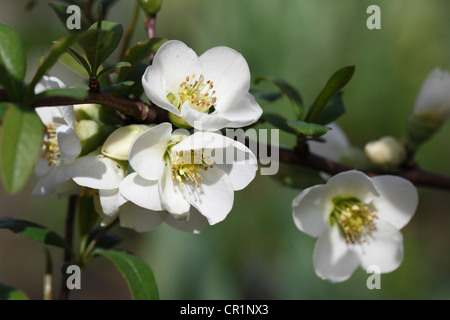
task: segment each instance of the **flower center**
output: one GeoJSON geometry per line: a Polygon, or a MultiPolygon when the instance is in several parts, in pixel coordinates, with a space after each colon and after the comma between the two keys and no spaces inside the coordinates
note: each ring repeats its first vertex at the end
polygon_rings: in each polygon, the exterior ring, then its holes
{"type": "Polygon", "coordinates": [[[369,207],[367,204],[363,203],[357,198],[345,198],[337,197],[332,200],[334,207],[329,217],[330,225],[335,222],[337,222],[339,227],[343,234],[347,243],[355,243],[356,240],[362,240],[362,242],[366,242],[365,236],[370,235],[372,231],[377,230],[373,220],[379,218],[369,207]]]}
{"type": "Polygon", "coordinates": [[[205,81],[202,75],[196,80],[194,73],[191,77],[187,76],[183,82],[179,85],[179,89],[178,93],[169,93],[166,98],[175,106],[180,110],[182,105],[187,101],[189,102],[189,106],[193,109],[203,113],[209,113],[216,102],[216,100],[213,82],[209,80],[205,81]]]}
{"type": "Polygon", "coordinates": [[[204,154],[203,149],[175,152],[171,151],[171,148],[182,140],[182,139],[173,144],[170,144],[166,152],[165,159],[166,165],[170,165],[172,173],[172,180],[179,182],[182,188],[186,182],[190,182],[198,188],[200,187],[200,181],[202,178],[202,170],[206,171],[210,168],[214,168],[208,156],[204,154]]]}
{"type": "Polygon", "coordinates": [[[59,162],[59,158],[61,157],[57,139],[56,130],[53,126],[53,125],[49,123],[50,124],[44,125],[44,126],[46,134],[46,138],[44,139],[43,144],[45,148],[42,154],[41,153],[41,157],[47,159],[48,163],[49,166],[53,165],[59,162]]]}

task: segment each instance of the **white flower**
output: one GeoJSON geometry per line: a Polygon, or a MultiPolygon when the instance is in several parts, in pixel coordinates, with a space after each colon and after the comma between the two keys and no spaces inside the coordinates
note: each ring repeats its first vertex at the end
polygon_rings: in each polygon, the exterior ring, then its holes
{"type": "Polygon", "coordinates": [[[366,155],[368,159],[372,164],[378,168],[386,170],[392,169],[396,168],[404,162],[406,157],[406,152],[404,146],[397,140],[390,136],[385,136],[376,141],[372,141],[366,144],[364,150],[366,155]]]}
{"type": "Polygon", "coordinates": [[[142,79],[142,84],[146,94],[151,101],[158,106],[170,112],[171,120],[179,127],[195,127],[195,122],[201,123],[202,127],[196,129],[205,130],[217,130],[226,127],[242,127],[257,122],[263,111],[249,92],[250,82],[250,72],[245,58],[239,52],[227,47],[216,47],[209,50],[198,57],[196,53],[182,42],[173,40],[162,45],[155,55],[152,65],[148,67],[142,79]]]}
{"type": "Polygon", "coordinates": [[[128,160],[128,155],[130,147],[135,138],[144,131],[149,128],[149,126],[143,125],[137,125],[135,124],[121,127],[110,134],[106,141],[104,143],[102,149],[102,153],[107,156],[114,159],[121,160],[128,160]]]}
{"type": "Polygon", "coordinates": [[[422,86],[416,99],[413,110],[413,116],[425,119],[434,126],[439,127],[450,118],[450,75],[447,71],[443,71],[439,68],[435,68],[430,73],[422,85],[422,86]]]}
{"type": "Polygon", "coordinates": [[[403,258],[403,238],[400,231],[411,219],[416,209],[418,202],[418,195],[414,186],[407,180],[394,176],[387,175],[370,178],[361,172],[357,171],[348,171],[334,176],[324,185],[318,185],[304,190],[293,202],[293,217],[297,228],[309,235],[318,238],[314,248],[313,261],[316,274],[321,278],[334,282],[341,282],[349,278],[359,265],[365,270],[369,265],[377,265],[382,273],[390,272],[399,267],[403,258]]]}
{"type": "Polygon", "coordinates": [[[243,189],[252,181],[256,174],[257,164],[255,155],[246,147],[242,144],[219,134],[210,132],[197,132],[190,136],[182,130],[178,130],[172,133],[172,126],[168,123],[164,123],[147,130],[137,137],[131,147],[129,155],[129,162],[135,172],[128,175],[120,186],[120,192],[124,198],[141,207],[154,211],[167,211],[176,218],[190,219],[191,206],[197,209],[202,215],[206,217],[211,225],[222,221],[231,210],[234,199],[234,191],[243,189]],[[223,161],[222,155],[226,157],[228,161],[223,161]]]}
{"type": "MultiPolygon", "coordinates": [[[[58,175],[63,167],[74,160],[78,156],[81,151],[81,142],[74,130],[73,106],[60,106],[58,107],[44,107],[36,108],[36,111],[44,125],[46,133],[44,139],[40,157],[37,162],[35,168],[35,172],[39,179],[32,192],[33,196],[46,196],[56,191],[59,192],[58,188],[62,188],[60,192],[66,194],[71,192],[65,180],[58,175]]],[[[35,92],[37,94],[43,91],[55,88],[63,88],[64,84],[58,78],[44,76],[42,80],[36,85],[35,92]]]]}

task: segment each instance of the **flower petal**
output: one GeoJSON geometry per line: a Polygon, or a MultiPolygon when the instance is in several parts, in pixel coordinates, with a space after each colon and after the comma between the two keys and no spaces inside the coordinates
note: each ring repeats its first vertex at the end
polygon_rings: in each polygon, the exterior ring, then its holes
{"type": "Polygon", "coordinates": [[[380,197],[373,201],[376,208],[376,213],[380,219],[387,221],[399,230],[405,226],[410,220],[414,214],[418,204],[418,194],[414,185],[407,180],[399,177],[388,175],[383,175],[372,178],[373,183],[380,194],[380,197]]]}
{"type": "Polygon", "coordinates": [[[213,114],[215,113],[209,114],[200,112],[190,107],[188,102],[185,102],[182,106],[180,116],[189,124],[193,127],[198,130],[218,130],[223,128],[229,126],[230,122],[229,120],[223,117],[219,113],[213,114]]]}
{"type": "Polygon", "coordinates": [[[317,185],[304,190],[293,200],[292,205],[294,222],[298,229],[313,237],[317,237],[323,233],[328,227],[328,219],[331,212],[326,210],[323,199],[326,194],[326,185],[317,185]]]}
{"type": "Polygon", "coordinates": [[[159,194],[158,181],[147,180],[142,178],[136,172],[130,174],[124,178],[120,185],[120,192],[123,197],[137,205],[146,209],[155,211],[159,211],[163,210],[160,199],[159,194]]]}
{"type": "Polygon", "coordinates": [[[63,126],[58,127],[56,131],[57,133],[58,144],[61,157],[65,163],[69,163],[76,159],[80,153],[82,148],[80,139],[76,133],[73,129],[67,126],[63,125],[63,126]]]}
{"type": "Polygon", "coordinates": [[[159,183],[158,183],[161,202],[163,209],[174,215],[182,215],[189,211],[190,206],[189,202],[185,198],[185,197],[180,189],[181,188],[178,181],[173,181],[170,168],[165,167],[162,173],[159,183]]]}
{"type": "Polygon", "coordinates": [[[151,66],[148,67],[142,79],[142,84],[147,97],[154,103],[160,107],[176,114],[180,115],[178,109],[168,101],[167,96],[170,93],[177,94],[179,90],[179,85],[185,80],[187,76],[191,77],[193,73],[199,76],[202,72],[198,57],[196,53],[182,42],[174,39],[163,44],[156,53],[151,66]]]}
{"type": "Polygon", "coordinates": [[[70,164],[64,167],[61,171],[61,179],[66,178],[72,178],[78,185],[86,187],[100,190],[102,189],[109,190],[118,188],[125,175],[125,170],[118,162],[106,157],[102,155],[90,155],[79,158],[70,164]]]}
{"type": "Polygon", "coordinates": [[[179,230],[196,234],[200,233],[206,227],[207,219],[202,215],[194,208],[191,208],[188,214],[188,219],[177,219],[172,215],[169,214],[166,219],[165,222],[172,227],[179,230]]]}
{"type": "Polygon", "coordinates": [[[234,191],[231,182],[223,171],[217,168],[213,168],[204,173],[199,183],[200,187],[198,188],[193,184],[186,183],[182,189],[182,191],[189,203],[197,209],[203,215],[208,219],[209,224],[213,225],[223,220],[232,209],[234,198],[234,191]]]}
{"type": "Polygon", "coordinates": [[[144,232],[152,230],[156,228],[163,222],[164,222],[168,214],[164,212],[160,211],[156,212],[157,211],[146,210],[133,204],[129,202],[124,204],[121,208],[120,213],[120,226],[133,229],[138,232],[144,232]]]}
{"type": "Polygon", "coordinates": [[[399,267],[403,259],[403,237],[400,231],[397,230],[394,226],[387,222],[380,219],[375,221],[377,229],[373,231],[369,237],[366,237],[366,243],[362,243],[357,246],[355,246],[359,253],[361,261],[361,267],[365,270],[372,265],[377,265],[380,269],[381,273],[387,273],[393,271],[399,267]]]}
{"type": "Polygon", "coordinates": [[[330,191],[329,194],[330,200],[334,197],[338,196],[343,198],[350,197],[355,197],[364,203],[368,203],[379,195],[371,178],[359,171],[355,170],[351,170],[344,172],[340,173],[332,177],[327,181],[327,185],[330,191]]]}
{"type": "MultiPolygon", "coordinates": [[[[255,99],[250,93],[246,92],[239,92],[234,95],[234,99],[227,101],[228,105],[225,107],[221,107],[223,100],[218,100],[216,108],[217,114],[229,121],[227,127],[237,128],[247,126],[256,122],[261,117],[262,113],[262,109],[255,99]]],[[[215,116],[215,113],[210,114],[215,116]]]]}
{"type": "Polygon", "coordinates": [[[49,173],[52,167],[49,163],[47,159],[42,157],[39,157],[36,162],[35,167],[35,171],[34,169],[35,174],[39,177],[43,176],[49,173]]]}
{"type": "Polygon", "coordinates": [[[163,123],[145,131],[135,139],[131,146],[129,154],[129,162],[133,169],[142,177],[148,180],[156,180],[158,179],[165,164],[163,160],[164,154],[166,151],[168,142],[171,136],[172,128],[171,124],[167,123],[163,123]]]}
{"type": "Polygon", "coordinates": [[[313,255],[313,263],[316,274],[322,279],[328,280],[334,283],[345,281],[351,276],[358,266],[360,261],[356,252],[350,249],[341,234],[337,224],[329,228],[325,229],[316,242],[313,255]]]}
{"type": "Polygon", "coordinates": [[[101,206],[103,214],[109,217],[110,218],[114,217],[118,214],[119,210],[119,208],[116,204],[118,195],[119,195],[119,189],[104,190],[103,188],[103,190],[99,190],[99,199],[101,206]]]}
{"type": "Polygon", "coordinates": [[[42,176],[38,181],[34,187],[32,191],[32,195],[36,197],[44,197],[49,195],[54,192],[55,192],[56,182],[55,184],[56,177],[60,171],[60,167],[52,166],[52,168],[47,174],[42,176]]]}

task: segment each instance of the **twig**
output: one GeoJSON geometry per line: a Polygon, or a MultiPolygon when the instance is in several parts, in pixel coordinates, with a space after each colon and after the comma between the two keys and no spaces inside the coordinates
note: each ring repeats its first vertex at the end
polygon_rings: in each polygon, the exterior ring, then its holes
{"type": "Polygon", "coordinates": [[[127,27],[124,37],[123,43],[120,56],[123,59],[127,50],[132,36],[136,25],[136,21],[137,21],[139,16],[140,8],[139,0],[135,0],[136,3],[132,19],[127,27]]]}
{"type": "MultiPolygon", "coordinates": [[[[147,38],[150,39],[154,38],[156,34],[155,30],[156,24],[156,13],[146,16],[145,23],[147,34],[147,38]]],[[[151,65],[155,54],[153,51],[150,55],[149,60],[149,64],[151,65]]]]}
{"type": "MultiPolygon", "coordinates": [[[[65,225],[65,240],[67,243],[69,248],[73,248],[73,233],[75,213],[76,204],[77,196],[69,196],[67,215],[65,225]]],[[[67,277],[63,276],[61,282],[60,293],[59,300],[67,300],[69,296],[69,290],[66,284],[66,278],[67,277]]],[[[72,259],[72,254],[67,248],[64,252],[64,263],[69,263],[72,259]]]]}

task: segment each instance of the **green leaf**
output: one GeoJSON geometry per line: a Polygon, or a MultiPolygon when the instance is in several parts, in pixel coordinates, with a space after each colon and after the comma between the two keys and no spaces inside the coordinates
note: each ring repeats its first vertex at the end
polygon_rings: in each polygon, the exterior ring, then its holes
{"type": "Polygon", "coordinates": [[[68,52],[67,52],[61,55],[59,62],[66,66],[66,67],[79,74],[86,78],[90,78],[89,77],[90,66],[89,65],[83,56],[77,52],[76,52],[84,61],[78,59],[78,55],[76,58],[72,53],[69,53],[71,50],[76,51],[70,48],[69,47],[68,52]]]}
{"type": "Polygon", "coordinates": [[[355,66],[347,66],[335,72],[330,78],[324,88],[314,102],[309,111],[305,119],[306,122],[314,122],[325,107],[327,103],[335,93],[342,89],[352,78],[355,70],[355,66]]]}
{"type": "Polygon", "coordinates": [[[37,95],[36,95],[34,99],[39,99],[37,98],[56,96],[62,96],[76,99],[81,100],[85,99],[88,95],[88,91],[84,89],[78,88],[57,88],[53,89],[47,90],[37,95]]]}
{"type": "MultiPolygon", "coordinates": [[[[81,14],[80,19],[81,28],[80,30],[76,29],[68,29],[67,26],[67,22],[68,18],[73,14],[67,12],[68,5],[64,5],[52,3],[49,3],[49,5],[53,10],[63,25],[65,29],[69,31],[71,33],[78,33],[84,30],[88,30],[89,24],[85,14],[81,14]]],[[[79,5],[79,3],[77,4],[72,1],[70,1],[69,5],[79,5]]]]}
{"type": "Polygon", "coordinates": [[[0,101],[0,117],[1,119],[4,115],[9,106],[7,103],[1,103],[0,101]]]}
{"type": "Polygon", "coordinates": [[[0,220],[0,229],[7,229],[11,231],[41,243],[62,248],[67,248],[67,245],[63,238],[62,238],[57,234],[53,231],[45,227],[29,221],[17,219],[10,217],[2,217],[0,220]]]}
{"type": "Polygon", "coordinates": [[[331,129],[325,126],[313,123],[308,123],[303,121],[297,120],[289,120],[288,119],[287,124],[297,132],[297,134],[302,134],[306,136],[310,136],[314,138],[317,138],[323,135],[331,129]]]}
{"type": "Polygon", "coordinates": [[[116,70],[117,69],[129,67],[132,65],[128,62],[120,62],[118,63],[113,65],[105,68],[98,73],[98,77],[100,77],[109,73],[116,70]]]}
{"type": "Polygon", "coordinates": [[[0,283],[0,300],[29,300],[29,299],[26,294],[21,291],[17,289],[0,283]]]}
{"type": "Polygon", "coordinates": [[[303,102],[300,93],[292,86],[282,79],[273,77],[265,76],[259,76],[254,79],[255,84],[259,83],[263,80],[269,81],[273,83],[278,87],[282,94],[286,96],[290,103],[293,108],[295,114],[298,119],[301,119],[303,112],[303,102]]]}
{"type": "Polygon", "coordinates": [[[282,116],[279,115],[274,113],[264,111],[261,117],[261,119],[269,123],[275,127],[286,132],[294,134],[297,134],[297,131],[296,131],[291,127],[287,124],[287,119],[282,116]]]}
{"type": "Polygon", "coordinates": [[[119,271],[121,272],[128,284],[134,300],[155,300],[159,299],[158,290],[153,273],[149,266],[142,260],[133,254],[124,251],[112,250],[107,250],[98,248],[92,253],[95,255],[99,255],[107,258],[112,261],[119,271]]]}
{"type": "Polygon", "coordinates": [[[37,71],[29,85],[27,91],[26,99],[29,99],[34,93],[34,89],[36,85],[45,73],[57,62],[59,58],[78,38],[79,34],[70,35],[59,40],[55,43],[46,57],[39,66],[37,71]]]}
{"type": "Polygon", "coordinates": [[[97,74],[98,69],[106,60],[118,46],[123,34],[123,27],[119,24],[107,21],[101,21],[101,29],[97,28],[98,24],[94,23],[86,33],[80,38],[80,43],[84,50],[91,66],[92,74],[97,74]]]}
{"type": "MultiPolygon", "coordinates": [[[[110,249],[115,246],[119,244],[123,239],[120,237],[109,232],[108,232],[104,234],[96,241],[95,246],[97,248],[106,249],[110,249]]],[[[99,232],[101,232],[103,228],[100,227],[93,230],[92,231],[89,235],[88,239],[88,243],[89,243],[97,236],[99,232]]]]}
{"type": "Polygon", "coordinates": [[[94,226],[95,226],[98,219],[98,215],[95,210],[94,203],[94,198],[86,196],[84,197],[79,197],[77,206],[78,210],[78,215],[79,231],[81,236],[88,235],[94,226]]]}
{"type": "Polygon", "coordinates": [[[25,184],[30,174],[32,173],[35,162],[40,151],[43,133],[41,121],[34,110],[25,109],[21,106],[17,105],[10,105],[4,117],[1,138],[0,153],[2,177],[4,185],[7,191],[13,194],[19,191],[25,184]]]}
{"type": "Polygon", "coordinates": [[[113,95],[117,95],[124,91],[124,89],[127,89],[133,85],[134,85],[135,82],[133,81],[124,81],[126,82],[122,82],[115,84],[114,84],[105,88],[103,88],[103,91],[107,92],[113,95]]]}
{"type": "Polygon", "coordinates": [[[162,0],[140,0],[141,7],[143,8],[144,12],[148,15],[152,15],[156,13],[160,10],[162,4],[162,0]]]}
{"type": "Polygon", "coordinates": [[[328,102],[325,107],[315,120],[314,123],[325,125],[334,121],[338,118],[345,113],[345,108],[342,99],[342,91],[337,91],[331,98],[328,102]]]}
{"type": "Polygon", "coordinates": [[[250,92],[253,95],[256,100],[262,101],[268,103],[274,102],[275,101],[282,97],[282,94],[278,92],[269,92],[256,89],[250,89],[249,93],[250,92]]]}
{"type": "Polygon", "coordinates": [[[15,30],[8,26],[0,23],[0,84],[3,84],[8,93],[10,100],[18,102],[21,101],[22,93],[21,95],[22,82],[25,76],[26,70],[26,59],[21,40],[15,30]]]}

